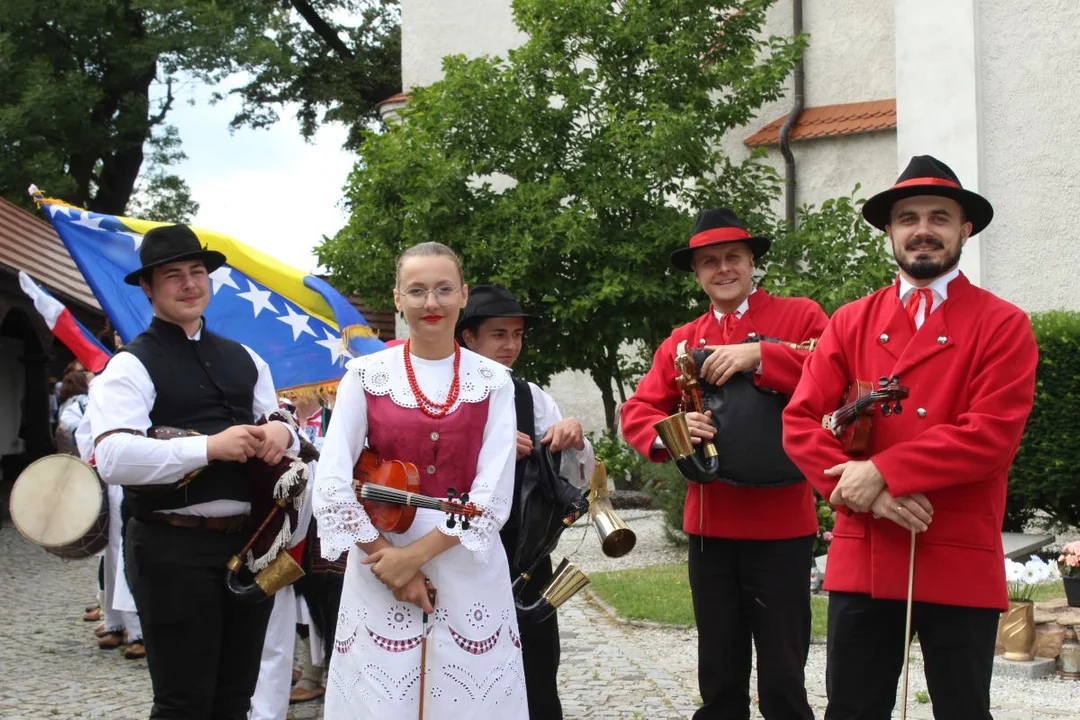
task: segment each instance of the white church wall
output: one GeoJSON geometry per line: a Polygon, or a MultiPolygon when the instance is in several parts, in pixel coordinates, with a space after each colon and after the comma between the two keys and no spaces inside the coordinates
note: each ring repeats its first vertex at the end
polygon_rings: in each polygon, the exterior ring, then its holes
{"type": "Polygon", "coordinates": [[[981,72],[983,192],[995,207],[994,221],[979,238],[985,258],[984,287],[1027,310],[1080,309],[1080,245],[1073,227],[1076,202],[1080,194],[1080,85],[1077,74],[1076,50],[1080,47],[1080,4],[1072,0],[1048,0],[1024,5],[1022,11],[1015,3],[982,1],[978,20],[981,72]]]}

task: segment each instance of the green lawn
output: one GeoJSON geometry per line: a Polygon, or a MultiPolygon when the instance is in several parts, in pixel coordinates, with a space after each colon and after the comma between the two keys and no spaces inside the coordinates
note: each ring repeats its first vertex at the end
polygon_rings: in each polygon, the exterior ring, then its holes
{"type": "MultiPolygon", "coordinates": [[[[591,587],[606,602],[613,607],[620,616],[627,619],[652,621],[693,627],[694,619],[686,564],[669,564],[636,569],[590,574],[591,587]]],[[[812,637],[818,639],[825,638],[827,598],[814,596],[812,600],[812,637]]]]}
{"type": "MultiPolygon", "coordinates": [[[[634,620],[644,620],[686,626],[695,625],[686,565],[678,563],[636,569],[590,574],[591,588],[623,618],[634,620]]],[[[822,640],[826,636],[827,598],[822,596],[812,596],[812,638],[822,640]]],[[[1034,600],[1043,601],[1064,597],[1064,587],[1059,581],[1035,587],[1034,600]]]]}

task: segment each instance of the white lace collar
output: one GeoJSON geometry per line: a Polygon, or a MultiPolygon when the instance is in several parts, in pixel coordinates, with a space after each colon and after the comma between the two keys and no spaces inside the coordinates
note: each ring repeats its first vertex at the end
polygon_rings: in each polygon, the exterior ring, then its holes
{"type": "MultiPolygon", "coordinates": [[[[418,404],[408,383],[404,362],[404,346],[397,346],[386,350],[353,359],[346,364],[346,369],[358,372],[365,390],[372,395],[382,396],[389,395],[394,403],[404,408],[417,408],[418,404]]],[[[462,403],[479,403],[486,399],[492,391],[505,385],[510,379],[509,370],[504,366],[462,347],[460,369],[460,390],[458,400],[451,409],[451,414],[462,403]]]]}

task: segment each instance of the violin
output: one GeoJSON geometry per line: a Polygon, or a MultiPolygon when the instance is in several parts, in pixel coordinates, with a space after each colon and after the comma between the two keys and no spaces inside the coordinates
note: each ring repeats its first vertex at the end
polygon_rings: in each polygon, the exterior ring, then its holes
{"type": "Polygon", "coordinates": [[[452,528],[459,522],[466,531],[469,527],[469,519],[481,516],[483,512],[472,503],[468,502],[468,493],[463,493],[458,500],[454,499],[455,492],[453,488],[448,489],[448,500],[442,500],[419,493],[420,486],[418,470],[413,463],[399,460],[380,461],[377,454],[369,450],[364,450],[354,468],[353,475],[355,493],[375,527],[380,531],[398,533],[406,531],[412,525],[417,507],[437,510],[448,514],[447,527],[452,528]]]}
{"type": "Polygon", "coordinates": [[[899,385],[899,378],[895,375],[890,378],[882,377],[878,380],[878,389],[874,389],[870,381],[856,380],[846,391],[843,405],[834,412],[822,417],[822,426],[831,432],[838,438],[845,453],[854,455],[867,451],[876,406],[880,403],[881,414],[886,417],[892,414],[900,414],[903,409],[900,401],[909,397],[909,388],[899,385]]]}

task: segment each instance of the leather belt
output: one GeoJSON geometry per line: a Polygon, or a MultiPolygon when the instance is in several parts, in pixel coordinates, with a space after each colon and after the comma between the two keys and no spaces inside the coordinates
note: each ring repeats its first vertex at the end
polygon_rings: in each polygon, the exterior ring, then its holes
{"type": "Polygon", "coordinates": [[[185,514],[153,512],[138,516],[139,520],[152,524],[165,524],[182,528],[207,530],[229,534],[239,533],[248,527],[250,515],[238,515],[219,517],[208,517],[185,514]]]}

